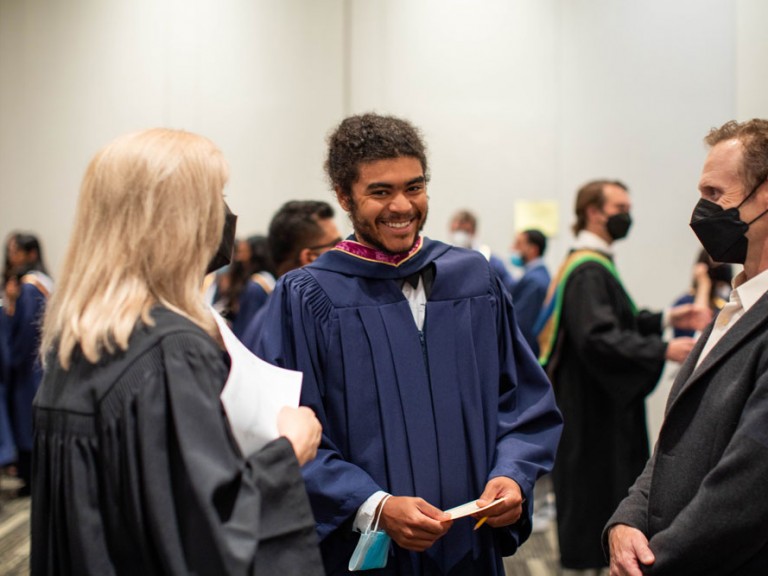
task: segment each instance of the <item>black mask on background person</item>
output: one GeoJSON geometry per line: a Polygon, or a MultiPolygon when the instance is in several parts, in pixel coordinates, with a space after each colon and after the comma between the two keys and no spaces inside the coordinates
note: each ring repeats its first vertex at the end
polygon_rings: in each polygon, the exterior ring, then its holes
{"type": "Polygon", "coordinates": [[[692,214],[690,225],[703,247],[715,262],[742,264],[746,261],[748,241],[745,235],[750,225],[763,216],[767,210],[748,223],[741,220],[739,214],[739,208],[753,195],[757,188],[756,186],[742,201],[738,206],[726,209],[713,202],[701,198],[696,205],[692,214]]]}
{"type": "Polygon", "coordinates": [[[625,238],[627,235],[632,223],[631,217],[629,213],[618,213],[609,217],[606,224],[606,228],[608,233],[613,240],[619,240],[625,238]]]}
{"type": "Polygon", "coordinates": [[[218,248],[208,265],[206,270],[206,274],[214,272],[220,268],[227,265],[231,262],[235,244],[235,237],[237,217],[230,209],[225,202],[225,221],[222,234],[222,238],[218,248]]]}

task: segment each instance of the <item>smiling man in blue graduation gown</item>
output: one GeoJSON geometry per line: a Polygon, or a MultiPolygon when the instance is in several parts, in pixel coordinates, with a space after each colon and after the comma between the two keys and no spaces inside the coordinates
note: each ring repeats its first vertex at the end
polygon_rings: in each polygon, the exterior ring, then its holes
{"type": "Polygon", "coordinates": [[[416,575],[426,574],[483,575],[503,574],[502,555],[511,555],[530,533],[534,481],[552,467],[562,423],[548,380],[520,334],[509,296],[481,254],[424,238],[419,234],[427,217],[427,159],[419,133],[410,123],[397,118],[368,114],[345,119],[330,138],[326,168],[340,204],[352,221],[355,234],[310,265],[285,275],[277,285],[256,351],[269,362],[304,371],[301,403],[315,409],[325,432],[317,458],[303,470],[317,524],[326,572],[343,575],[360,536],[380,516],[380,526],[394,542],[385,566],[369,574],[416,575]],[[503,503],[487,511],[488,519],[476,532],[473,518],[450,521],[442,511],[479,498],[481,504],[503,497],[503,503]]]}

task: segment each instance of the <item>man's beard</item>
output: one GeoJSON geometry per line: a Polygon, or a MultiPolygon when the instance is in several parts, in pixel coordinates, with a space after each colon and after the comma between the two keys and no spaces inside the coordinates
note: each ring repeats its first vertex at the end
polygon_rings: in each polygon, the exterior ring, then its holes
{"type": "Polygon", "coordinates": [[[407,249],[400,252],[393,252],[388,249],[368,231],[373,227],[375,230],[375,219],[372,227],[368,222],[358,217],[356,202],[350,197],[350,204],[349,217],[353,227],[355,236],[357,240],[375,248],[380,251],[389,254],[400,254],[408,252],[417,242],[427,220],[428,210],[422,212],[418,210],[414,210],[413,216],[420,222],[417,232],[414,236],[413,243],[407,249]]]}

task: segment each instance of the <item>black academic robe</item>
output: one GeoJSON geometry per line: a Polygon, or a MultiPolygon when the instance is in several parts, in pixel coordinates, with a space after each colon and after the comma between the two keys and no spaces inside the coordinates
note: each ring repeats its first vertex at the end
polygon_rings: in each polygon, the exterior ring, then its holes
{"type": "Polygon", "coordinates": [[[214,341],[194,323],[166,309],[156,308],[152,313],[156,326],[137,325],[126,351],[107,356],[95,366],[76,353],[69,371],[62,368],[52,356],[34,406],[33,488],[31,522],[31,574],[92,575],[225,575],[246,574],[314,575],[323,574],[311,512],[295,455],[285,437],[276,440],[245,460],[233,440],[219,398],[229,370],[223,354],[214,341]]]}
{"type": "MultiPolygon", "coordinates": [[[[313,408],[323,424],[323,438],[317,458],[303,468],[328,574],[347,574],[347,564],[359,537],[351,527],[358,508],[376,491],[383,490],[397,496],[419,496],[443,510],[478,498],[490,477],[508,476],[517,482],[530,503],[535,479],[550,468],[562,424],[549,383],[518,329],[510,296],[481,254],[425,239],[422,248],[397,265],[372,260],[337,249],[323,254],[315,263],[281,277],[267,306],[258,351],[266,360],[304,372],[301,402],[313,408]],[[422,332],[418,329],[402,290],[403,278],[428,269],[434,270],[422,332]]],[[[504,574],[500,555],[511,555],[531,532],[529,505],[518,524],[500,529],[482,528],[473,532],[473,518],[458,519],[448,533],[422,555],[394,547],[386,569],[370,571],[371,575],[451,574],[456,576],[504,574]]]]}
{"type": "Polygon", "coordinates": [[[635,313],[632,303],[621,284],[603,265],[591,261],[580,265],[571,274],[566,284],[558,339],[548,369],[564,421],[564,427],[553,473],[557,507],[558,532],[562,565],[567,568],[578,569],[608,566],[601,547],[602,528],[643,468],[649,454],[644,399],[657,385],[664,363],[666,345],[661,339],[661,314],[635,313]]]}

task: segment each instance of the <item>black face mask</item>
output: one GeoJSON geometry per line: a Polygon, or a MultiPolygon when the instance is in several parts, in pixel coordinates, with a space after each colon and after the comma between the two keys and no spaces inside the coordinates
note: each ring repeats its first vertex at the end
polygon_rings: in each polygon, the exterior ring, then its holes
{"type": "Polygon", "coordinates": [[[606,228],[608,233],[613,240],[617,240],[625,238],[627,235],[632,223],[631,217],[629,213],[618,213],[609,217],[606,224],[606,228]]]}
{"type": "Polygon", "coordinates": [[[748,223],[741,220],[739,216],[739,208],[750,198],[757,188],[754,188],[738,206],[726,209],[713,202],[704,199],[700,199],[694,209],[691,219],[690,225],[703,247],[715,262],[743,264],[746,260],[748,241],[745,235],[750,225],[763,216],[767,211],[765,211],[748,223]]]}
{"type": "Polygon", "coordinates": [[[216,253],[213,256],[207,267],[206,274],[214,272],[230,263],[234,249],[237,216],[233,213],[225,202],[225,221],[223,229],[221,241],[216,253]]]}

